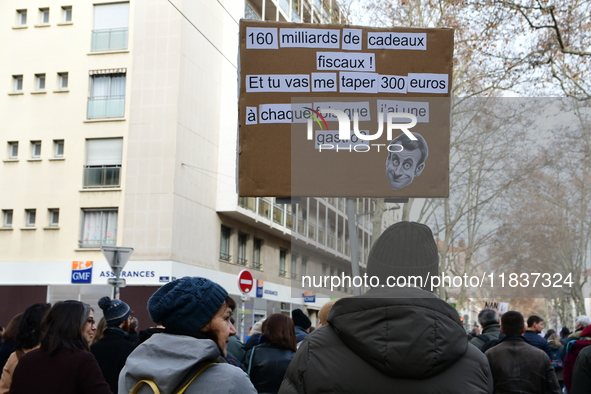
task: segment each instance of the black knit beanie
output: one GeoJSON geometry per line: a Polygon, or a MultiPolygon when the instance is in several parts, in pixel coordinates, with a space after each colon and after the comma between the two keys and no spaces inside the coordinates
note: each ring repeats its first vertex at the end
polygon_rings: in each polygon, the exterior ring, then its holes
{"type": "Polygon", "coordinates": [[[385,283],[389,276],[397,277],[402,276],[407,278],[411,276],[423,276],[423,288],[427,288],[426,277],[438,275],[438,250],[431,229],[423,224],[405,221],[396,223],[385,230],[376,241],[371,249],[368,257],[367,276],[375,276],[379,278],[381,283],[385,283]]]}
{"type": "Polygon", "coordinates": [[[296,309],[292,311],[292,319],[294,323],[295,326],[298,326],[305,330],[309,328],[311,326],[311,322],[307,315],[300,309],[296,309]]]}

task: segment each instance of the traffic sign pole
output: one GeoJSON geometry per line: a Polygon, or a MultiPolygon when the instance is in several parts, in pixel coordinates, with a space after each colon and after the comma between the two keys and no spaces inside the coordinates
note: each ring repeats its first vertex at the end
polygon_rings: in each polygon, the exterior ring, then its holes
{"type": "Polygon", "coordinates": [[[241,322],[240,339],[244,344],[245,342],[245,335],[244,337],[245,329],[245,300],[246,296],[242,295],[241,300],[242,300],[241,305],[241,322]]]}
{"type": "Polygon", "coordinates": [[[254,283],[254,279],[251,273],[247,270],[242,270],[238,276],[238,287],[242,293],[241,300],[241,310],[240,335],[240,339],[244,342],[245,326],[245,302],[247,298],[247,294],[252,290],[254,283]]]}
{"type": "Polygon", "coordinates": [[[125,279],[121,277],[122,271],[125,265],[133,253],[133,248],[127,247],[119,247],[101,246],[101,250],[106,259],[113,271],[115,278],[109,278],[108,284],[114,286],[113,297],[115,299],[120,299],[120,287],[124,287],[126,284],[125,279]]]}
{"type": "Polygon", "coordinates": [[[122,268],[120,267],[120,263],[121,259],[119,250],[116,250],[114,258],[114,260],[116,263],[115,273],[116,283],[114,289],[114,299],[120,299],[120,292],[119,281],[121,274],[122,268]]]}

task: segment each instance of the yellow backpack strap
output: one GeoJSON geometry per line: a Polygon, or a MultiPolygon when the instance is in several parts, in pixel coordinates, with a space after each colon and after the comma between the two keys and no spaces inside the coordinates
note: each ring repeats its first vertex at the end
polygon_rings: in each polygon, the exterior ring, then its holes
{"type": "Polygon", "coordinates": [[[155,394],[160,394],[160,392],[157,386],[153,381],[147,380],[140,380],[134,387],[130,393],[131,394],[136,394],[140,388],[144,383],[149,385],[155,394]]]}
{"type": "Polygon", "coordinates": [[[189,382],[178,391],[177,394],[183,394],[194,380],[206,369],[212,365],[216,363],[217,362],[209,362],[202,367],[189,381],[189,382]]]}

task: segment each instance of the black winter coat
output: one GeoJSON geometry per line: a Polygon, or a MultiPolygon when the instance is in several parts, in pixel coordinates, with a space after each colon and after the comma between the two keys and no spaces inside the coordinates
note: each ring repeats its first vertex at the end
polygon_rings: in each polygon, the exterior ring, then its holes
{"type": "Polygon", "coordinates": [[[581,350],[576,359],[572,379],[570,394],[586,394],[591,393],[591,345],[581,350]]]}
{"type": "Polygon", "coordinates": [[[118,327],[107,327],[104,332],[104,336],[89,348],[95,357],[99,365],[104,377],[114,394],[118,394],[118,383],[120,371],[122,370],[129,355],[134,350],[134,346],[128,339],[128,334],[118,327]]]}
{"type": "Polygon", "coordinates": [[[245,366],[250,373],[250,379],[259,394],[276,394],[278,391],[286,371],[295,354],[293,351],[279,348],[269,343],[264,342],[248,351],[245,357],[245,366]]]}
{"type": "Polygon", "coordinates": [[[335,303],[328,317],[329,325],[323,326],[311,333],[299,348],[287,371],[279,392],[283,394],[304,393],[373,393],[454,394],[462,393],[479,394],[492,393],[492,377],[485,355],[475,347],[469,344],[458,314],[455,309],[432,294],[421,289],[408,287],[404,288],[375,288],[360,296],[344,298],[335,303]]]}

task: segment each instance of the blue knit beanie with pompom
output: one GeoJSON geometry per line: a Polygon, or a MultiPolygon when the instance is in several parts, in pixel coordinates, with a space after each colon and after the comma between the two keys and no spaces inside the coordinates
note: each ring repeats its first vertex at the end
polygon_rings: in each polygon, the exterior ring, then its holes
{"type": "Polygon", "coordinates": [[[121,323],[127,319],[131,312],[129,305],[122,301],[118,299],[113,299],[112,301],[109,297],[105,296],[100,298],[98,302],[98,306],[103,310],[103,314],[107,324],[107,326],[117,326],[121,323]]]}
{"type": "Polygon", "coordinates": [[[212,319],[223,304],[228,294],[226,290],[216,283],[208,279],[200,277],[184,277],[164,285],[152,295],[148,302],[148,311],[153,321],[167,328],[177,328],[192,331],[199,331],[212,319]]]}

